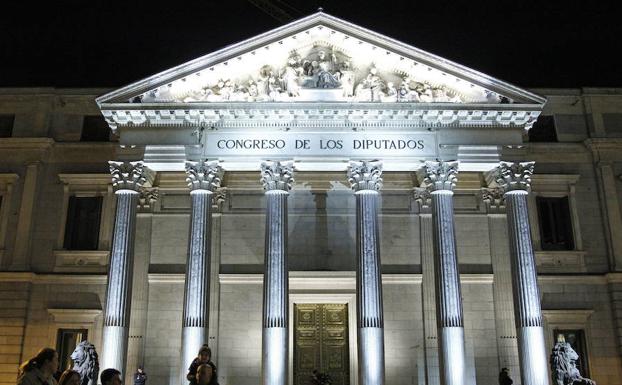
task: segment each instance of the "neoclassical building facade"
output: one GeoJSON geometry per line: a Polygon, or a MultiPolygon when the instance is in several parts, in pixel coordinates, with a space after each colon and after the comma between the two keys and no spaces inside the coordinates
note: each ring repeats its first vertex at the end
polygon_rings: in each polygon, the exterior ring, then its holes
{"type": "Polygon", "coordinates": [[[618,89],[523,89],[334,17],[320,12],[116,90],[74,89],[0,89],[0,384],[14,384],[19,364],[45,345],[58,349],[63,369],[77,343],[87,339],[98,348],[101,368],[118,367],[129,384],[137,367],[144,366],[152,385],[179,384],[202,343],[210,344],[221,385],[271,384],[307,385],[314,370],[330,375],[333,384],[495,384],[501,368],[509,368],[515,384],[552,384],[548,356],[560,336],[578,353],[577,369],[601,385],[618,384],[622,373],[622,91],[618,89]]]}

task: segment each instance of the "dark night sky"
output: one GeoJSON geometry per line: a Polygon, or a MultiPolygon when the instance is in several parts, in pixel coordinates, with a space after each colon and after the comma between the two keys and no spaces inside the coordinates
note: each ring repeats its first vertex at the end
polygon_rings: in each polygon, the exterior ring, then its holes
{"type": "MultiPolygon", "coordinates": [[[[280,23],[245,0],[161,1],[47,1],[5,0],[0,10],[0,87],[52,86],[57,87],[119,87],[231,44],[277,27],[280,23]]],[[[431,0],[392,1],[388,0],[356,1],[280,0],[290,6],[289,11],[296,18],[313,13],[321,5],[326,12],[493,76],[524,87],[543,87],[622,86],[622,66],[616,59],[622,47],[622,14],[614,2],[577,2],[546,0],[480,2],[473,0],[468,2],[431,0]]]]}

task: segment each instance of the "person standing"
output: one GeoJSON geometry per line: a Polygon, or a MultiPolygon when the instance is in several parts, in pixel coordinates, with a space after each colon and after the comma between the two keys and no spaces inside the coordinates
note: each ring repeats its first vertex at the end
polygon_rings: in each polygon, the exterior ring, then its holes
{"type": "Polygon", "coordinates": [[[108,368],[103,371],[100,376],[101,384],[102,385],[122,385],[121,373],[119,370],[112,368],[108,368]]]}
{"type": "Polygon", "coordinates": [[[139,366],[135,374],[134,375],[134,385],[145,385],[147,380],[147,374],[144,370],[142,366],[139,366]]]}
{"type": "Polygon", "coordinates": [[[499,385],[511,385],[513,384],[513,380],[510,378],[509,373],[509,369],[507,368],[502,368],[500,373],[499,374],[499,385]]]}
{"type": "Polygon", "coordinates": [[[62,373],[58,382],[58,385],[81,385],[81,379],[80,374],[76,371],[69,369],[67,369],[62,373]]]}
{"type": "Polygon", "coordinates": [[[20,366],[20,375],[17,381],[17,385],[56,385],[57,383],[53,376],[56,372],[59,364],[58,354],[53,348],[43,348],[33,357],[20,366]]]}
{"type": "Polygon", "coordinates": [[[196,385],[219,385],[217,381],[216,373],[214,364],[210,362],[206,364],[202,364],[197,368],[196,381],[196,385]]]}
{"type": "Polygon", "coordinates": [[[211,360],[211,350],[206,343],[200,349],[198,355],[192,362],[188,370],[187,379],[191,385],[196,385],[197,383],[196,376],[198,367],[203,364],[210,364],[213,369],[215,375],[216,371],[216,367],[211,360]]]}

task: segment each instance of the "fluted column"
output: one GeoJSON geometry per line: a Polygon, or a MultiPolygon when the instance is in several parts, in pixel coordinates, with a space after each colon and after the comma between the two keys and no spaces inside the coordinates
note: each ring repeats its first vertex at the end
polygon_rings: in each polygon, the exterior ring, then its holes
{"type": "Polygon", "coordinates": [[[109,161],[113,187],[117,199],[114,232],[109,265],[104,322],[103,337],[102,369],[115,368],[125,374],[125,369],[130,318],[132,288],[134,243],[135,235],[136,214],[139,196],[139,191],[146,180],[143,162],[117,162],[109,161]]]}
{"type": "Polygon", "coordinates": [[[385,380],[384,339],[384,330],[381,269],[378,220],[379,192],[382,186],[382,166],[381,162],[352,161],[348,169],[348,178],[356,198],[356,231],[357,259],[356,282],[359,381],[360,385],[383,385],[385,380]]]}
{"type": "Polygon", "coordinates": [[[265,234],[265,265],[263,287],[263,328],[262,351],[262,367],[263,385],[286,385],[288,377],[288,305],[287,234],[287,200],[293,181],[293,166],[291,162],[268,161],[261,164],[261,179],[267,200],[265,234]]]}
{"type": "Polygon", "coordinates": [[[524,385],[548,385],[547,363],[542,322],[542,318],[536,268],[530,230],[527,202],[527,198],[530,188],[531,178],[534,168],[534,162],[518,163],[501,162],[496,171],[496,182],[504,191],[508,223],[514,309],[521,376],[524,385]]]}
{"type": "Polygon", "coordinates": [[[458,267],[453,210],[453,189],[457,181],[458,162],[440,162],[426,162],[420,173],[423,180],[423,185],[431,194],[433,231],[434,267],[436,290],[436,316],[439,344],[440,381],[442,385],[465,385],[465,357],[463,315],[458,267]]]}
{"type": "Polygon", "coordinates": [[[201,346],[209,342],[209,301],[211,250],[211,213],[213,194],[220,186],[222,173],[222,169],[217,162],[206,162],[202,160],[197,162],[186,162],[187,183],[191,191],[191,209],[190,228],[185,278],[184,302],[182,324],[181,375],[182,383],[186,383],[187,370],[198,353],[201,346]]]}

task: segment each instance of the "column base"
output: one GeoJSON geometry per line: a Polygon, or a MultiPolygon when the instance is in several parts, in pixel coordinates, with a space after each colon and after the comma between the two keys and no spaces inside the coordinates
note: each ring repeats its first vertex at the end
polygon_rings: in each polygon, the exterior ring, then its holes
{"type": "Polygon", "coordinates": [[[444,327],[438,329],[439,343],[439,356],[441,385],[465,385],[465,358],[464,331],[463,327],[444,327]]]}
{"type": "Polygon", "coordinates": [[[358,329],[359,384],[364,385],[383,385],[385,381],[385,375],[384,371],[385,367],[384,350],[384,329],[375,327],[367,327],[358,329]]]}
{"type": "Polygon", "coordinates": [[[102,357],[100,367],[100,374],[104,369],[113,368],[119,370],[122,374],[121,379],[125,375],[127,351],[128,333],[128,328],[119,326],[104,326],[102,341],[102,357]]]}
{"type": "Polygon", "coordinates": [[[182,327],[181,363],[180,374],[181,380],[180,384],[184,384],[188,383],[186,376],[189,368],[192,362],[198,355],[199,350],[203,344],[208,344],[208,339],[206,327],[182,327]]]}
{"type": "Polygon", "coordinates": [[[288,378],[288,329],[281,327],[263,328],[263,339],[262,343],[263,347],[262,360],[263,366],[262,371],[263,381],[263,385],[287,385],[288,378]]]}
{"type": "Polygon", "coordinates": [[[544,344],[544,335],[543,328],[538,326],[524,327],[517,328],[517,335],[522,381],[523,385],[549,385],[549,379],[547,366],[548,362],[544,344]]]}

